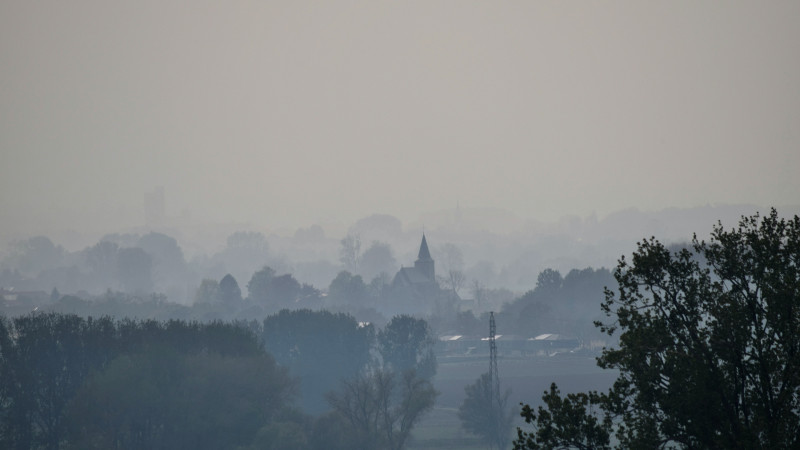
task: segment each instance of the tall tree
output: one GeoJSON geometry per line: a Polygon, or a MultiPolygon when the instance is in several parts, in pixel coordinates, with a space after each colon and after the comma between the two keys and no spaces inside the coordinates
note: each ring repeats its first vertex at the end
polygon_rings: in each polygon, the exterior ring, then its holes
{"type": "Polygon", "coordinates": [[[368,292],[367,287],[360,275],[354,275],[346,271],[342,271],[331,281],[328,291],[328,299],[330,303],[338,305],[364,305],[368,299],[368,292]]]}
{"type": "Polygon", "coordinates": [[[547,268],[538,274],[536,286],[534,290],[535,294],[541,298],[548,299],[556,295],[561,288],[564,281],[559,271],[549,268],[547,268]]]}
{"type": "Polygon", "coordinates": [[[299,377],[301,406],[307,411],[315,413],[323,412],[326,408],[325,394],[335,388],[342,379],[349,379],[362,371],[372,359],[370,353],[375,338],[373,326],[360,324],[351,316],[344,314],[334,314],[327,311],[295,310],[282,310],[277,314],[269,316],[264,320],[262,338],[266,349],[274,356],[278,363],[290,369],[292,375],[299,377]]]}
{"type": "MultiPolygon", "coordinates": [[[[616,292],[607,289],[602,308],[611,320],[597,325],[612,336],[619,329],[619,348],[605,350],[597,362],[601,367],[619,370],[619,378],[607,394],[590,393],[581,398],[572,397],[560,402],[551,394],[537,412],[526,405],[521,415],[536,426],[533,432],[520,431],[515,448],[586,448],[590,438],[612,433],[622,448],[800,448],[800,266],[800,216],[786,221],[773,209],[768,216],[743,217],[736,229],[726,229],[720,224],[714,227],[709,243],[694,238],[692,248],[672,251],[653,238],[640,242],[629,263],[623,256],[614,273],[619,288],[616,292]],[[587,433],[565,433],[577,424],[582,424],[587,433]],[[556,443],[547,438],[553,435],[564,437],[556,443]],[[578,414],[561,414],[565,406],[578,414]],[[593,418],[592,409],[601,415],[593,418]]],[[[599,448],[609,444],[595,440],[599,448]]]]}
{"type": "Polygon", "coordinates": [[[266,266],[253,275],[248,285],[249,296],[250,300],[264,305],[269,311],[276,312],[285,308],[298,308],[300,300],[307,296],[313,296],[313,292],[309,292],[308,288],[304,288],[291,274],[276,275],[276,272],[271,268],[266,266]]]}
{"type": "Polygon", "coordinates": [[[64,408],[80,386],[91,367],[87,363],[87,344],[85,337],[86,322],[77,316],[52,314],[33,314],[15,319],[13,330],[15,343],[7,361],[10,372],[6,374],[13,382],[11,394],[12,398],[9,421],[6,425],[14,448],[32,448],[38,446],[49,449],[58,449],[64,436],[64,408]]]}
{"type": "Polygon", "coordinates": [[[242,301],[241,291],[235,278],[230,273],[224,276],[219,283],[219,294],[222,302],[229,305],[238,303],[242,301]]]}
{"type": "Polygon", "coordinates": [[[343,417],[352,435],[351,439],[358,448],[368,450],[388,449],[397,450],[404,448],[412,430],[426,412],[432,409],[437,394],[430,381],[417,377],[413,370],[400,374],[391,370],[378,369],[360,374],[353,378],[342,381],[340,390],[329,393],[328,401],[337,413],[343,417]]]}
{"type": "Polygon", "coordinates": [[[433,351],[435,340],[428,324],[425,320],[406,315],[401,315],[394,317],[378,334],[377,340],[378,344],[378,351],[383,361],[384,366],[392,369],[399,373],[414,370],[422,379],[430,379],[436,372],[436,360],[433,351]]]}
{"type": "Polygon", "coordinates": [[[265,266],[253,274],[247,285],[249,300],[264,303],[268,302],[270,294],[270,288],[272,280],[275,276],[275,270],[267,266],[265,266]]]}
{"type": "Polygon", "coordinates": [[[271,292],[274,299],[281,307],[291,307],[296,305],[301,296],[302,287],[298,281],[290,274],[285,274],[274,277],[271,282],[271,292]]]}

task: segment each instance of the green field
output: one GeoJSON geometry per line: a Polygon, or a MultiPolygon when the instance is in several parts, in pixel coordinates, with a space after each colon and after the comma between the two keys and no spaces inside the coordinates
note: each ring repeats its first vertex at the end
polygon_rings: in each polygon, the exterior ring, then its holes
{"type": "MultiPolygon", "coordinates": [[[[604,390],[611,386],[617,374],[613,371],[607,371],[597,368],[594,357],[563,355],[548,357],[504,358],[498,359],[498,370],[501,381],[501,391],[510,388],[512,392],[509,402],[516,411],[520,402],[536,405],[540,404],[541,395],[554,380],[563,393],[590,390],[604,390]]],[[[489,370],[489,362],[487,354],[485,357],[457,358],[440,357],[437,375],[434,379],[435,387],[440,393],[435,407],[414,430],[413,438],[408,447],[412,450],[419,449],[486,449],[487,445],[461,429],[457,413],[464,396],[464,387],[474,382],[480,374],[489,370]]],[[[524,422],[520,418],[517,425],[523,426],[524,422]]]]}

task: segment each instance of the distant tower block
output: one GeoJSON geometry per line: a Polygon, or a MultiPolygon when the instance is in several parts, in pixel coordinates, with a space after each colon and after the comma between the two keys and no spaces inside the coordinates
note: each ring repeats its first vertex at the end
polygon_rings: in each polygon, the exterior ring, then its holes
{"type": "Polygon", "coordinates": [[[163,186],[158,186],[153,192],[144,194],[144,202],[145,222],[147,226],[155,226],[164,224],[165,214],[165,191],[163,186]]]}

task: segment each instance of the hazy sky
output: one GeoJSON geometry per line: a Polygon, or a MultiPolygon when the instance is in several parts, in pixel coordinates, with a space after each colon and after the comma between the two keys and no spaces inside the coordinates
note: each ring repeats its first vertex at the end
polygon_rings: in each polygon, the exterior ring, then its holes
{"type": "Polygon", "coordinates": [[[64,1],[2,0],[0,7],[0,225],[8,233],[61,225],[77,229],[110,229],[143,224],[143,194],[164,185],[170,216],[187,209],[199,221],[237,221],[265,227],[302,226],[333,220],[350,221],[374,212],[390,213],[409,221],[426,211],[455,207],[501,207],[527,218],[548,220],[567,214],[603,214],[629,206],[649,210],[719,203],[798,204],[800,192],[800,2],[719,2],[357,1],[64,1]]]}

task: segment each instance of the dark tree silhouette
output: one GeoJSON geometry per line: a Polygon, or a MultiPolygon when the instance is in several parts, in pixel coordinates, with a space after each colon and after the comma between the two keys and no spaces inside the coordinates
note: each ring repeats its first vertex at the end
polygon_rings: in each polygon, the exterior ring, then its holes
{"type": "Polygon", "coordinates": [[[219,294],[223,303],[228,304],[236,304],[242,301],[241,291],[237,282],[231,274],[227,274],[219,281],[219,294]]]}
{"type": "Polygon", "coordinates": [[[535,411],[525,404],[521,415],[536,427],[531,433],[520,430],[515,449],[608,447],[605,436],[613,434],[623,448],[798,448],[800,444],[800,261],[800,217],[781,219],[774,208],[768,216],[743,217],[735,230],[715,225],[709,243],[694,238],[692,248],[673,252],[653,238],[640,242],[629,263],[623,256],[614,273],[619,286],[616,292],[607,289],[602,307],[610,321],[596,324],[609,335],[619,330],[619,348],[605,350],[597,362],[601,367],[619,370],[621,374],[608,394],[591,393],[559,399],[555,385],[544,398],[546,406],[535,411]]]}
{"type": "Polygon", "coordinates": [[[399,373],[411,370],[416,371],[417,375],[424,379],[430,379],[436,372],[436,362],[433,350],[435,342],[433,335],[426,321],[406,315],[395,316],[377,335],[378,351],[381,356],[385,367],[390,368],[399,373]]]}

